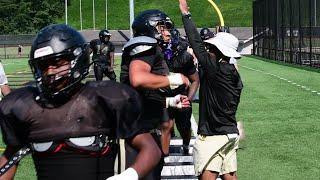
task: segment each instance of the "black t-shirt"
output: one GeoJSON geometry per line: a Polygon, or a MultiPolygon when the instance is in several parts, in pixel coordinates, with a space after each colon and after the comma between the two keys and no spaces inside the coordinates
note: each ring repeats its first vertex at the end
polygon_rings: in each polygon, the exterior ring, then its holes
{"type": "Polygon", "coordinates": [[[195,26],[190,18],[184,16],[182,19],[183,21],[185,30],[192,48],[201,66],[200,85],[199,121],[198,134],[207,135],[221,135],[231,133],[238,133],[236,118],[235,116],[240,99],[241,92],[243,85],[239,74],[234,65],[227,62],[220,62],[213,56],[212,56],[207,52],[199,34],[195,26]]]}
{"type": "Polygon", "coordinates": [[[106,63],[109,65],[111,64],[110,57],[110,53],[113,52],[114,52],[115,48],[112,42],[109,41],[105,43],[102,43],[99,39],[95,39],[91,41],[90,42],[90,48],[91,48],[93,53],[92,60],[96,61],[100,63],[106,63]]]}
{"type": "MultiPolygon", "coordinates": [[[[180,73],[188,77],[188,76],[193,75],[197,71],[193,61],[193,56],[185,50],[181,50],[183,51],[178,51],[175,53],[171,59],[166,59],[166,62],[169,68],[169,71],[173,73],[180,73]]],[[[173,90],[169,90],[168,88],[168,96],[174,96],[178,94],[182,94],[186,95],[188,94],[188,90],[186,89],[185,85],[181,85],[181,86],[173,90]]]]}
{"type": "Polygon", "coordinates": [[[196,72],[196,68],[193,61],[193,56],[185,50],[181,51],[180,51],[175,54],[174,55],[172,59],[170,59],[166,60],[167,64],[169,68],[170,72],[179,73],[184,74],[182,75],[188,76],[193,74],[196,72]]]}
{"type": "Polygon", "coordinates": [[[131,62],[135,60],[140,60],[150,65],[151,67],[151,73],[159,75],[167,75],[169,74],[169,70],[167,65],[161,52],[160,46],[156,46],[148,50],[135,55],[129,55],[130,52],[128,52],[124,51],[122,55],[121,71],[121,75],[120,78],[123,83],[130,85],[129,76],[129,67],[131,62]]]}
{"type": "MultiPolygon", "coordinates": [[[[129,55],[131,50],[124,51],[122,57],[121,69],[120,82],[130,85],[129,74],[129,66],[132,61],[140,60],[147,63],[151,66],[151,73],[159,75],[169,75],[169,70],[167,65],[162,54],[159,45],[141,53],[131,56],[129,55]]],[[[143,109],[142,118],[146,124],[148,124],[149,129],[153,129],[157,127],[163,115],[163,110],[165,107],[165,95],[159,90],[141,89],[137,89],[143,100],[143,109]]]]}
{"type": "Polygon", "coordinates": [[[188,46],[190,46],[190,45],[187,39],[183,37],[179,37],[179,40],[177,49],[181,51],[186,50],[187,50],[188,46]]]}
{"type": "Polygon", "coordinates": [[[4,98],[0,105],[0,120],[3,138],[5,143],[10,146],[21,147],[31,142],[43,142],[61,140],[72,137],[83,137],[103,134],[107,135],[111,138],[130,138],[137,134],[146,132],[144,125],[139,118],[142,110],[141,101],[137,92],[128,86],[111,81],[101,81],[99,82],[92,82],[86,83],[78,93],[72,96],[70,100],[61,106],[54,108],[47,108],[42,106],[34,100],[37,94],[37,89],[33,87],[26,87],[14,91],[4,98]]]}

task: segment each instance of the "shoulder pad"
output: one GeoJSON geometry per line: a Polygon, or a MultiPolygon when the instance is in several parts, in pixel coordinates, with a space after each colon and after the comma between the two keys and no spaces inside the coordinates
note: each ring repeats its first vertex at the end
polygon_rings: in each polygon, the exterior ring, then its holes
{"type": "Polygon", "coordinates": [[[91,40],[89,44],[90,44],[90,48],[96,48],[97,45],[100,45],[100,40],[98,39],[95,39],[91,40]]]}
{"type": "Polygon", "coordinates": [[[145,36],[140,36],[132,38],[124,45],[123,51],[128,52],[129,52],[130,56],[138,54],[142,52],[144,52],[156,46],[157,45],[157,41],[156,39],[145,36]]]}
{"type": "Polygon", "coordinates": [[[90,41],[90,44],[99,44],[100,42],[100,40],[98,39],[94,39],[90,41]]]}

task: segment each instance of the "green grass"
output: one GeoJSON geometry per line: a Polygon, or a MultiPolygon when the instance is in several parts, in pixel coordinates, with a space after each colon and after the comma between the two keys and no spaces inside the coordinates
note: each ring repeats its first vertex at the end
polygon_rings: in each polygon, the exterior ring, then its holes
{"type": "Polygon", "coordinates": [[[319,133],[320,128],[319,119],[320,115],[319,106],[320,95],[305,90],[275,77],[245,68],[246,67],[254,68],[266,72],[275,74],[311,88],[320,91],[319,79],[320,75],[319,73],[291,67],[283,66],[250,58],[245,58],[240,61],[241,74],[244,84],[244,88],[238,113],[238,119],[243,120],[246,133],[246,138],[242,145],[243,149],[239,151],[239,179],[277,179],[281,180],[288,179],[306,179],[317,179],[320,174],[319,170],[320,166],[319,150],[320,144],[318,140],[320,137],[319,133]]]}
{"type": "MultiPolygon", "coordinates": [[[[319,141],[320,135],[320,125],[319,121],[320,113],[319,109],[320,95],[305,90],[292,84],[266,73],[271,73],[282,77],[314,90],[320,92],[320,73],[294,67],[285,66],[260,60],[250,57],[245,57],[240,60],[240,72],[244,85],[244,87],[237,115],[238,120],[243,121],[246,135],[246,139],[241,142],[238,157],[238,175],[240,180],[273,180],[310,179],[317,179],[320,175],[320,145],[319,141]],[[261,72],[252,70],[248,68],[260,70],[261,72]]],[[[22,161],[17,174],[16,179],[35,179],[35,173],[30,156],[22,161]]],[[[7,72],[14,70],[17,63],[28,64],[21,60],[8,60],[8,62],[14,61],[15,64],[5,64],[5,68],[7,72]]],[[[198,104],[194,104],[193,111],[195,118],[198,119],[198,104]]],[[[119,65],[119,58],[115,63],[119,65]]]]}
{"type": "MultiPolygon", "coordinates": [[[[221,11],[226,25],[231,27],[242,26],[248,27],[252,25],[252,0],[214,0],[221,11]]],[[[129,0],[108,0],[108,29],[129,29],[129,0]]],[[[167,13],[174,21],[178,28],[182,26],[178,0],[135,0],[135,15],[144,10],[149,9],[160,9],[167,13]]],[[[189,0],[188,2],[193,16],[199,27],[214,27],[220,23],[216,12],[207,0],[189,0]]],[[[71,5],[68,8],[68,24],[80,30],[79,0],[70,0],[71,5]]],[[[83,29],[93,29],[92,6],[92,1],[86,1],[82,0],[83,29]]],[[[101,29],[105,27],[105,0],[95,0],[96,24],[96,29],[101,29]]],[[[65,22],[64,16],[57,20],[60,24],[65,22]]]]}
{"type": "Polygon", "coordinates": [[[16,75],[17,72],[26,72],[24,71],[30,72],[30,69],[26,58],[19,58],[15,59],[5,59],[1,60],[1,62],[3,65],[6,75],[9,75],[9,78],[12,74],[16,75]]]}

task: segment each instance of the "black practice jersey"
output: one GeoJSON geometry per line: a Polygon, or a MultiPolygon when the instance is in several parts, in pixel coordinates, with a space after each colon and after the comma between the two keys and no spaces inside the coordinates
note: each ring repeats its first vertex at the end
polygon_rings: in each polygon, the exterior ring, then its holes
{"type": "Polygon", "coordinates": [[[87,82],[77,94],[73,95],[69,101],[59,107],[53,108],[47,108],[42,106],[34,100],[37,93],[36,87],[26,87],[14,91],[4,98],[0,105],[0,120],[3,138],[5,143],[12,146],[23,146],[31,142],[42,142],[60,140],[72,137],[80,137],[104,134],[112,138],[128,138],[140,133],[144,133],[144,124],[139,122],[139,117],[142,110],[141,102],[138,93],[129,86],[111,81],[87,82]]]}
{"type": "Polygon", "coordinates": [[[159,46],[156,46],[151,49],[140,53],[136,55],[130,56],[128,51],[128,53],[124,52],[122,56],[121,71],[121,82],[125,83],[126,84],[130,84],[129,77],[129,67],[130,63],[134,60],[140,60],[150,65],[151,67],[151,73],[159,75],[167,75],[169,74],[169,70],[167,65],[164,59],[163,55],[159,46]]]}
{"type": "Polygon", "coordinates": [[[97,61],[100,63],[106,63],[109,65],[111,64],[110,57],[110,53],[113,52],[114,52],[115,48],[112,42],[108,41],[107,43],[102,43],[99,39],[95,39],[91,41],[90,42],[90,48],[91,48],[93,53],[92,60],[97,61]]]}
{"type": "Polygon", "coordinates": [[[200,81],[200,88],[199,119],[198,134],[207,135],[219,135],[231,133],[238,133],[236,118],[235,117],[238,105],[240,101],[240,96],[243,86],[240,76],[234,66],[234,65],[227,62],[220,62],[213,56],[212,56],[207,52],[199,34],[191,19],[187,17],[182,18],[187,35],[192,48],[201,66],[200,81]]]}
{"type": "MultiPolygon", "coordinates": [[[[123,83],[130,85],[129,74],[129,66],[132,61],[139,60],[145,62],[151,66],[151,73],[159,75],[168,75],[169,71],[168,67],[165,61],[160,48],[156,43],[152,48],[146,51],[137,54],[132,56],[130,54],[131,49],[125,49],[122,56],[121,70],[120,81],[123,83]]],[[[145,120],[146,124],[149,124],[150,129],[156,128],[163,115],[163,108],[165,108],[165,95],[158,90],[142,89],[137,89],[143,100],[144,110],[142,117],[145,120]]]]}
{"type": "Polygon", "coordinates": [[[166,60],[167,64],[169,68],[170,72],[179,73],[184,74],[182,75],[188,76],[193,74],[196,72],[196,68],[194,64],[193,57],[192,55],[185,50],[175,53],[174,56],[170,59],[166,60]]]}
{"type": "MultiPolygon", "coordinates": [[[[180,73],[188,77],[188,76],[192,75],[197,72],[196,67],[194,64],[193,60],[193,56],[185,50],[183,50],[175,53],[173,57],[170,59],[166,59],[166,62],[169,68],[169,71],[175,73],[180,73]]],[[[180,87],[173,90],[168,90],[169,97],[170,96],[174,96],[178,94],[182,94],[187,95],[188,93],[184,85],[180,86],[180,87]]]]}

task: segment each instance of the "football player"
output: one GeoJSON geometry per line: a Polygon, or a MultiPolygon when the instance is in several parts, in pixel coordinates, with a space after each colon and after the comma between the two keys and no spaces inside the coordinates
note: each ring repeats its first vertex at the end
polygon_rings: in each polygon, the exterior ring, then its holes
{"type": "MultiPolygon", "coordinates": [[[[161,153],[149,132],[145,130],[144,125],[140,120],[142,109],[139,94],[129,86],[112,81],[97,81],[84,83],[80,82],[88,75],[89,65],[89,48],[84,39],[76,30],[66,25],[50,25],[40,30],[32,44],[29,63],[36,82],[37,87],[24,87],[16,90],[8,95],[2,102],[0,106],[0,122],[4,141],[7,146],[3,155],[0,159],[0,165],[7,164],[12,166],[11,160],[17,159],[14,155],[21,147],[30,147],[37,174],[39,180],[74,179],[80,180],[97,179],[103,180],[114,175],[114,168],[115,158],[118,151],[117,139],[124,138],[138,151],[138,155],[133,164],[127,170],[113,177],[121,179],[130,179],[137,180],[145,175],[159,162],[161,153]]],[[[16,164],[1,178],[8,179],[13,178],[16,168],[16,164]]]]}

